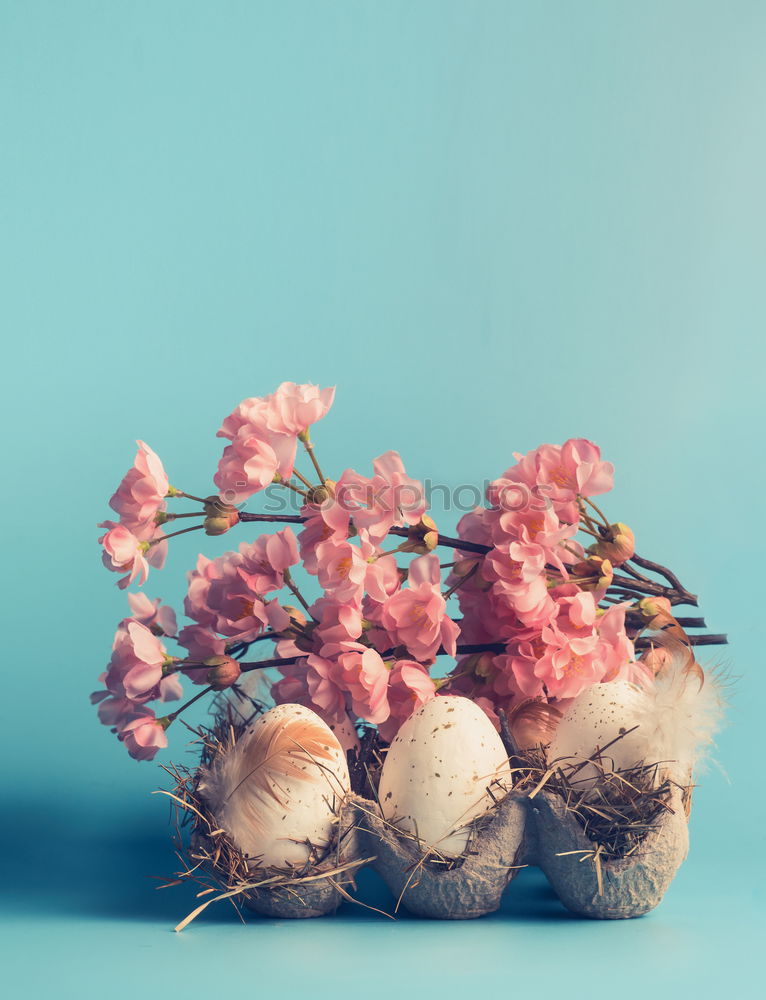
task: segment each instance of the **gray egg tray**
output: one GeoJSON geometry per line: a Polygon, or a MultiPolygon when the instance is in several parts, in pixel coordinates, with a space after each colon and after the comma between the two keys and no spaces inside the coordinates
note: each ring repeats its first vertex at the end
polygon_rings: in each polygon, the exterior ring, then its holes
{"type": "Polygon", "coordinates": [[[470,919],[498,910],[504,890],[523,866],[538,865],[562,903],[577,915],[599,919],[621,919],[641,916],[657,906],[688,852],[687,820],[681,790],[674,788],[661,819],[627,858],[605,859],[557,794],[541,791],[535,797],[512,792],[476,823],[465,857],[450,866],[423,851],[413,837],[401,834],[383,818],[376,803],[354,795],[345,802],[339,818],[338,848],[331,847],[323,861],[294,886],[261,889],[248,900],[249,907],[264,915],[288,918],[330,914],[353,892],[353,879],[360,866],[337,873],[354,856],[370,865],[382,877],[396,901],[395,912],[402,908],[417,916],[440,919],[470,919]]]}

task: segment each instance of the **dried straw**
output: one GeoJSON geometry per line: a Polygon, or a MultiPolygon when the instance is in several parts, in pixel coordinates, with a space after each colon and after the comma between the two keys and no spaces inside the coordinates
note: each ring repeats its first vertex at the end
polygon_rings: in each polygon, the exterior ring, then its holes
{"type": "MultiPolygon", "coordinates": [[[[657,828],[671,808],[669,804],[673,788],[678,786],[666,777],[662,763],[640,763],[628,769],[614,770],[605,754],[606,746],[586,762],[563,759],[548,764],[543,748],[538,748],[517,752],[517,766],[514,770],[516,791],[526,791],[530,801],[542,791],[560,797],[568,811],[579,823],[588,839],[594,843],[593,859],[599,869],[599,861],[626,858],[636,851],[646,836],[657,828]],[[590,765],[587,779],[582,777],[582,769],[586,763],[590,765]]],[[[685,804],[690,801],[691,787],[682,788],[685,804]]]]}

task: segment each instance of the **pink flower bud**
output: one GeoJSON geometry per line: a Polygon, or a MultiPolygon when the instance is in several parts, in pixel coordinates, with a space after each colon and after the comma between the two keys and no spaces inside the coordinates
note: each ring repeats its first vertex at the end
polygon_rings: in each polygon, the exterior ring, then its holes
{"type": "Polygon", "coordinates": [[[424,514],[417,523],[409,528],[407,540],[402,547],[403,551],[424,554],[432,551],[438,544],[439,538],[437,525],[430,516],[424,514]]]}
{"type": "Polygon", "coordinates": [[[661,597],[643,597],[638,604],[638,608],[645,622],[651,623],[656,627],[675,621],[672,612],[672,608],[669,599],[661,597]]]}
{"type": "Polygon", "coordinates": [[[206,534],[213,536],[224,534],[239,522],[239,512],[235,507],[222,501],[218,496],[213,495],[206,498],[204,509],[206,515],[203,525],[206,534]]]}
{"type": "Polygon", "coordinates": [[[627,525],[618,522],[608,526],[607,535],[590,547],[590,552],[610,561],[613,566],[619,566],[633,556],[635,549],[635,541],[633,532],[627,525]]]}
{"type": "Polygon", "coordinates": [[[576,576],[585,579],[578,580],[578,584],[582,590],[606,589],[611,585],[613,578],[613,567],[609,560],[598,555],[591,555],[584,560],[576,564],[573,569],[576,576]]]}
{"type": "Polygon", "coordinates": [[[208,668],[207,680],[214,691],[220,691],[232,686],[240,678],[241,670],[239,663],[231,657],[225,656],[214,656],[203,661],[203,665],[208,668]]]}
{"type": "Polygon", "coordinates": [[[470,655],[465,660],[461,661],[460,668],[460,674],[464,671],[473,675],[474,678],[484,681],[488,681],[496,675],[497,671],[494,665],[494,655],[490,652],[483,652],[470,655]]]}

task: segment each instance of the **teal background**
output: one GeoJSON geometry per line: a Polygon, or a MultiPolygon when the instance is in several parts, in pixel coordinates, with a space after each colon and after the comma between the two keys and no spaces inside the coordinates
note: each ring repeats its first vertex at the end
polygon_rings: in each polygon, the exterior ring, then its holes
{"type": "MultiPolygon", "coordinates": [[[[336,996],[352,982],[365,997],[525,992],[529,996],[756,996],[764,929],[764,799],[759,747],[765,693],[760,636],[763,576],[766,95],[766,8],[761,2],[339,2],[49,2],[0,0],[0,320],[2,331],[4,641],[2,697],[3,971],[10,996],[97,997],[178,991],[336,996]],[[243,397],[271,391],[283,378],[338,385],[336,406],[314,436],[327,469],[361,468],[384,449],[399,448],[412,475],[478,484],[507,467],[512,452],[577,435],[593,437],[618,468],[608,511],[634,527],[643,553],[670,564],[697,593],[710,627],[732,637],[723,657],[736,677],[728,730],[694,800],[691,855],[659,910],[639,922],[591,923],[569,917],[534,875],[523,875],[500,914],[474,923],[390,922],[353,908],[325,921],[238,923],[232,909],[214,910],[179,936],[171,928],[194,905],[189,892],[152,887],[174,869],[159,768],[135,763],[96,720],[86,698],[105,662],[125,598],[100,566],[95,527],[141,436],[160,453],[176,486],[207,492],[222,444],[213,437],[221,418],[243,397]]],[[[196,534],[173,543],[167,569],[150,580],[147,593],[177,602],[198,547],[196,534]]],[[[369,881],[367,899],[386,904],[384,889],[369,881]]]]}

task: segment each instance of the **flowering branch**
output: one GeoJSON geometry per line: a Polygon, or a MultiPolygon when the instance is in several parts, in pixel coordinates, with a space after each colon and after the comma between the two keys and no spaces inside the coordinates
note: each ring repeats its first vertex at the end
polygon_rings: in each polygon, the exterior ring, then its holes
{"type": "MultiPolygon", "coordinates": [[[[614,575],[610,592],[633,594],[640,593],[654,596],[667,597],[673,605],[684,604],[698,606],[698,598],[686,589],[669,569],[647,559],[634,555],[631,561],[664,577],[671,583],[669,587],[656,581],[652,581],[641,575],[633,573],[632,578],[614,575]]],[[[480,555],[485,555],[492,551],[492,546],[446,535],[439,533],[437,545],[480,555]]],[[[238,519],[243,523],[272,523],[303,524],[309,519],[301,515],[284,515],[258,514],[241,511],[238,519]]],[[[395,526],[388,529],[388,535],[409,538],[410,529],[395,526]]],[[[623,569],[630,572],[629,567],[624,564],[623,569]]]]}
{"type": "MultiPolygon", "coordinates": [[[[240,666],[242,673],[256,670],[277,668],[295,665],[306,661],[308,654],[285,657],[278,657],[256,661],[246,662],[240,661],[240,666]]],[[[500,655],[506,651],[506,644],[500,642],[488,643],[457,644],[456,655],[461,656],[487,652],[500,655]]],[[[724,634],[689,635],[688,642],[693,646],[723,645],[728,643],[728,637],[724,634]]],[[[651,638],[638,638],[635,643],[637,648],[641,650],[649,650],[656,644],[651,638]]],[[[437,656],[452,655],[441,646],[436,652],[437,656]]],[[[392,649],[380,654],[384,657],[391,655],[396,651],[392,649]]]]}
{"type": "Polygon", "coordinates": [[[308,432],[331,407],[335,390],[284,383],[270,397],[244,399],[224,420],[218,435],[228,440],[213,480],[218,492],[203,499],[170,486],[159,457],[141,441],[135,461],[109,502],[120,521],[103,521],[102,558],[108,569],[123,574],[118,586],[143,585],[151,567],[162,568],[169,539],[199,529],[209,536],[222,535],[239,523],[281,525],[212,560],[201,554],[190,574],[184,609],[192,623],[178,629],[173,611],[139,594],[128,594],[132,615],[120,622],[101,690],[92,695],[102,722],[113,728],[135,758],[150,759],[166,742],[165,729],[183,710],[209,692],[235,687],[242,672],[273,669],[283,674],[269,689],[276,703],[299,702],[350,730],[360,721],[379,725],[382,740],[390,741],[412,709],[446,689],[474,700],[494,718],[531,698],[560,705],[592,685],[617,678],[646,684],[662,666],[652,635],[662,632],[694,647],[725,643],[726,635],[685,633],[707,627],[702,616],[673,617],[672,607],[698,603],[670,569],[635,554],[634,534],[624,523],[611,523],[593,498],[611,490],[614,470],[593,443],[581,438],[534,449],[486,487],[486,506],[477,506],[460,519],[455,537],[441,534],[430,516],[423,484],[408,476],[400,456],[392,450],[374,459],[370,476],[346,468],[337,481],[325,478],[308,432]],[[240,509],[244,500],[276,483],[302,498],[300,513],[252,513],[240,509]],[[181,675],[208,686],[175,712],[158,719],[147,703],[181,699],[181,675]],[[291,575],[295,565],[316,579],[322,594],[315,600],[304,597],[291,575]],[[248,648],[269,639],[281,655],[245,662],[248,648]],[[430,676],[437,657],[448,655],[460,660],[444,679],[430,676]],[[295,468],[299,441],[309,458],[318,486],[295,468]],[[203,506],[195,512],[168,511],[168,501],[183,497],[203,506]],[[202,522],[165,535],[162,527],[182,517],[202,522]],[[185,654],[168,655],[161,639],[176,641],[185,654]],[[451,617],[449,599],[459,603],[461,617],[451,617]],[[453,550],[441,563],[436,546],[453,550]]]}

